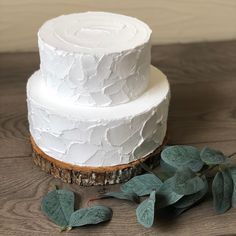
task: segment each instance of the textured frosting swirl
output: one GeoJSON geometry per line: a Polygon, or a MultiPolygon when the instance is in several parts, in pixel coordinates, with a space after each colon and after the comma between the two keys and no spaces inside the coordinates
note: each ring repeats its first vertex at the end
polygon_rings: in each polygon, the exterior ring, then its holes
{"type": "Polygon", "coordinates": [[[40,38],[50,46],[69,52],[82,52],[93,53],[97,52],[104,53],[118,52],[130,49],[142,45],[149,40],[151,32],[150,28],[143,22],[135,18],[117,14],[102,12],[88,12],[84,13],[78,13],[67,15],[63,15],[48,21],[41,27],[38,34],[40,38]]]}
{"type": "Polygon", "coordinates": [[[53,94],[67,100],[67,102],[79,105],[94,106],[112,106],[128,102],[134,100],[146,90],[149,80],[150,50],[150,39],[151,31],[147,25],[137,19],[130,17],[116,14],[100,12],[88,12],[61,16],[48,21],[40,28],[38,35],[39,50],[41,63],[40,68],[42,76],[51,92],[53,94]]]}
{"type": "Polygon", "coordinates": [[[125,164],[143,157],[149,154],[162,144],[166,132],[168,111],[170,95],[168,82],[165,76],[156,68],[152,67],[151,72],[151,79],[148,89],[137,99],[128,103],[117,106],[109,107],[93,107],[77,106],[74,104],[68,104],[65,100],[55,96],[51,96],[50,92],[46,88],[39,71],[33,74],[29,80],[27,86],[27,98],[30,132],[36,143],[45,153],[56,159],[72,164],[83,166],[112,166],[121,164],[125,164]]]}

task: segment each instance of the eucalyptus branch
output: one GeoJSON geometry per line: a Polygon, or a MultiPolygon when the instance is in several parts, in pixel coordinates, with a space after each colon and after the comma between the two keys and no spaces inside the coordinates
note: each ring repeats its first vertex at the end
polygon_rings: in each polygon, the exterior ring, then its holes
{"type": "Polygon", "coordinates": [[[112,198],[134,202],[139,204],[136,210],[136,216],[139,223],[147,228],[151,227],[154,223],[155,215],[161,213],[160,209],[173,215],[177,216],[189,209],[204,198],[210,187],[212,188],[213,203],[216,213],[224,213],[232,207],[236,207],[236,168],[233,163],[229,163],[229,159],[236,155],[236,151],[227,157],[219,151],[206,147],[201,150],[191,146],[183,145],[174,145],[164,149],[161,154],[161,161],[163,161],[160,168],[156,173],[145,163],[140,163],[140,165],[147,173],[141,175],[135,176],[125,183],[120,186],[120,191],[116,192],[106,192],[94,198],[88,199],[86,208],[74,210],[74,193],[70,191],[61,189],[57,186],[42,199],[41,208],[48,218],[61,227],[61,231],[68,231],[75,227],[79,227],[85,225],[97,224],[111,219],[112,215],[112,210],[108,207],[101,205],[90,206],[91,202],[101,199],[112,198]],[[210,186],[207,177],[213,177],[209,174],[206,178],[204,175],[216,169],[219,170],[214,172],[214,178],[210,186]],[[140,203],[140,197],[145,197],[147,198],[140,203]]]}

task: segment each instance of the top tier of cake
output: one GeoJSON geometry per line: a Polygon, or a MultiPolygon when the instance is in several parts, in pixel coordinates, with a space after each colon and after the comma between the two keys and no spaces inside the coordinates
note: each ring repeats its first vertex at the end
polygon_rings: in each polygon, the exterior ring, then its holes
{"type": "Polygon", "coordinates": [[[40,66],[41,75],[51,93],[63,98],[69,102],[82,105],[91,106],[112,106],[128,102],[135,99],[145,91],[148,85],[149,79],[150,57],[150,42],[151,30],[147,25],[138,19],[122,15],[102,12],[89,12],[84,13],[65,15],[61,16],[48,21],[40,28],[38,35],[38,39],[41,63],[40,66]]]}

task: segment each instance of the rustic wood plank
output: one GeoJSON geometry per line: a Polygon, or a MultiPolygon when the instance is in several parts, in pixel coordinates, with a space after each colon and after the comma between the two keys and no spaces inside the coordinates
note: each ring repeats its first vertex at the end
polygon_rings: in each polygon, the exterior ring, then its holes
{"type": "MultiPolygon", "coordinates": [[[[76,192],[77,203],[76,207],[82,207],[87,205],[87,200],[94,197],[102,192],[113,191],[118,190],[119,186],[117,185],[102,187],[91,187],[85,188],[74,185],[64,184],[43,172],[39,171],[37,167],[32,163],[31,157],[25,157],[21,158],[11,158],[1,159],[0,173],[1,181],[0,205],[3,207],[0,210],[0,235],[28,235],[52,235],[61,235],[58,228],[44,217],[40,210],[40,201],[43,195],[56,184],[61,187],[69,189],[76,192]],[[8,172],[8,177],[4,176],[6,168],[8,172]]],[[[161,233],[159,235],[172,235],[173,231],[177,235],[217,235],[233,234],[235,231],[235,224],[236,210],[232,209],[225,214],[221,215],[217,215],[212,208],[212,203],[210,199],[187,212],[175,220],[167,221],[162,219],[158,219],[157,225],[150,229],[145,229],[136,222],[135,211],[136,205],[128,202],[111,199],[109,200],[100,200],[95,202],[110,206],[113,210],[114,214],[111,222],[96,226],[85,227],[71,231],[70,235],[128,235],[132,233],[134,235],[149,235],[161,233]]]]}
{"type": "Polygon", "coordinates": [[[235,64],[236,56],[235,51],[236,41],[229,41],[225,42],[212,42],[185,44],[174,44],[166,46],[156,46],[152,47],[152,64],[156,66],[162,70],[167,74],[170,81],[172,85],[179,84],[188,84],[186,85],[194,84],[202,82],[219,81],[230,81],[234,80],[235,76],[235,64]]]}
{"type": "Polygon", "coordinates": [[[170,109],[169,128],[171,136],[171,142],[177,140],[181,143],[196,142],[205,142],[209,140],[214,141],[219,141],[232,140],[236,138],[236,124],[235,120],[236,116],[236,108],[234,102],[236,98],[235,87],[236,89],[236,80],[224,82],[216,81],[207,82],[207,84],[201,83],[197,83],[193,85],[175,85],[172,89],[172,101],[170,109]]]}
{"type": "Polygon", "coordinates": [[[39,68],[39,59],[37,53],[17,53],[19,54],[2,53],[0,56],[0,157],[13,156],[20,156],[29,155],[33,152],[30,146],[27,116],[26,97],[26,84],[27,80],[32,73],[39,68]]]}
{"type": "MultiPolygon", "coordinates": [[[[236,85],[235,79],[236,71],[235,65],[236,57],[236,41],[228,42],[160,46],[153,48],[153,64],[159,67],[168,75],[172,90],[172,97],[169,120],[170,144],[192,144],[198,147],[210,146],[224,151],[227,156],[236,151],[236,109],[235,105],[236,97],[235,89],[236,85]]],[[[58,228],[44,217],[40,210],[40,202],[43,195],[56,184],[60,186],[75,191],[77,196],[76,207],[86,206],[87,199],[94,197],[99,193],[119,189],[119,185],[100,187],[91,187],[87,188],[65,184],[43,172],[33,164],[28,136],[28,128],[25,98],[25,87],[28,76],[39,67],[38,53],[27,53],[25,54],[0,54],[0,184],[0,235],[33,236],[60,235],[58,228]]],[[[224,215],[216,215],[212,208],[210,199],[187,212],[175,220],[170,221],[159,219],[156,226],[150,229],[145,229],[137,223],[135,216],[136,204],[110,199],[97,201],[113,208],[114,214],[112,221],[98,226],[84,227],[62,234],[69,235],[155,235],[235,235],[236,229],[235,222],[236,210],[232,209],[224,215]]]]}

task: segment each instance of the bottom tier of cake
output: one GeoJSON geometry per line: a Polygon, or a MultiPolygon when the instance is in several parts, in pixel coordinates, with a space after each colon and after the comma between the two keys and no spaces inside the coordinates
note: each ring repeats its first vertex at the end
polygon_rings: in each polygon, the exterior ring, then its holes
{"type": "Polygon", "coordinates": [[[166,134],[167,124],[167,117],[170,97],[169,84],[164,74],[154,67],[151,66],[151,75],[149,87],[140,97],[133,101],[128,103],[111,107],[93,107],[79,106],[52,95],[44,83],[41,77],[40,71],[35,72],[28,81],[27,88],[27,94],[28,114],[30,131],[34,144],[46,155],[58,161],[72,165],[91,168],[102,167],[109,167],[128,164],[143,158],[152,153],[162,145],[166,134]]]}

